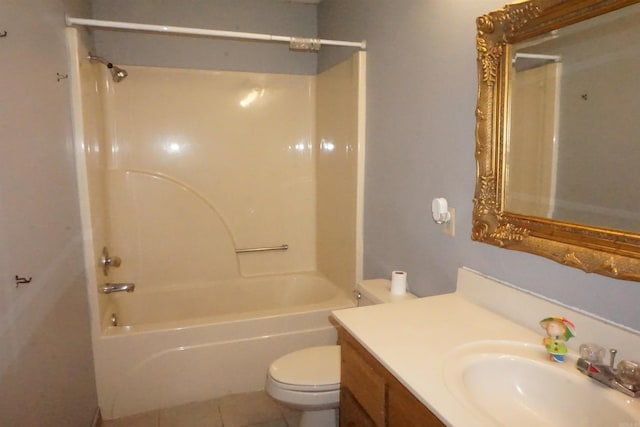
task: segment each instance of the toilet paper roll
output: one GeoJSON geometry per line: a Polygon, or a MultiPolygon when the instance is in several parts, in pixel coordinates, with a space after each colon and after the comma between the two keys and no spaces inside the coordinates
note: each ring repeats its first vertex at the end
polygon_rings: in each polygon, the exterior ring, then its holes
{"type": "Polygon", "coordinates": [[[392,271],[390,293],[394,295],[404,295],[407,290],[407,273],[403,271],[392,271]]]}

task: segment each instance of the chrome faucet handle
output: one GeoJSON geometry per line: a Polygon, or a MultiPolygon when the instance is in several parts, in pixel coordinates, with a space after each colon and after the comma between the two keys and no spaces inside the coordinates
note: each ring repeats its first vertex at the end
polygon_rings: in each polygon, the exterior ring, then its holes
{"type": "Polygon", "coordinates": [[[108,275],[108,271],[110,267],[118,268],[121,264],[121,258],[116,256],[110,257],[107,247],[103,247],[102,254],[100,261],[100,263],[102,266],[103,273],[106,277],[108,275]]]}

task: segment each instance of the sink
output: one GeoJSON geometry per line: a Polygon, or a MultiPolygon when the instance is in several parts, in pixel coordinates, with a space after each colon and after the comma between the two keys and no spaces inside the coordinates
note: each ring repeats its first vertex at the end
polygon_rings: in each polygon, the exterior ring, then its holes
{"type": "Polygon", "coordinates": [[[563,364],[550,361],[542,345],[508,341],[480,341],[459,346],[446,355],[443,370],[446,386],[456,399],[475,415],[479,422],[483,420],[483,425],[494,425],[530,427],[551,426],[640,426],[640,402],[608,388],[581,374],[575,367],[577,356],[568,353],[563,364]]]}

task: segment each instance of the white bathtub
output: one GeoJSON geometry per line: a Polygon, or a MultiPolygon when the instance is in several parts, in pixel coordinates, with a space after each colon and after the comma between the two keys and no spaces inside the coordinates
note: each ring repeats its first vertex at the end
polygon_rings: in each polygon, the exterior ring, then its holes
{"type": "Polygon", "coordinates": [[[100,407],[105,420],[189,402],[211,399],[229,394],[263,389],[267,369],[272,360],[288,352],[308,346],[335,343],[336,334],[328,319],[331,310],[354,306],[353,299],[322,276],[314,273],[242,279],[212,284],[199,283],[187,288],[168,287],[158,290],[115,294],[107,317],[114,311],[121,326],[104,328],[102,336],[97,340],[95,356],[96,375],[100,407]]]}

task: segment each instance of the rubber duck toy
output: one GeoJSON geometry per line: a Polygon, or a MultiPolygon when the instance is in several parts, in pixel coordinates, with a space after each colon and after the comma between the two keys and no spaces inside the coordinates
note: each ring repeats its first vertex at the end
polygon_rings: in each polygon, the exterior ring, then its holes
{"type": "Polygon", "coordinates": [[[543,344],[549,354],[550,360],[561,363],[564,362],[564,357],[567,352],[567,348],[565,342],[574,336],[575,325],[565,318],[556,316],[557,317],[549,317],[542,320],[540,322],[541,327],[546,330],[547,336],[543,340],[543,344]]]}

